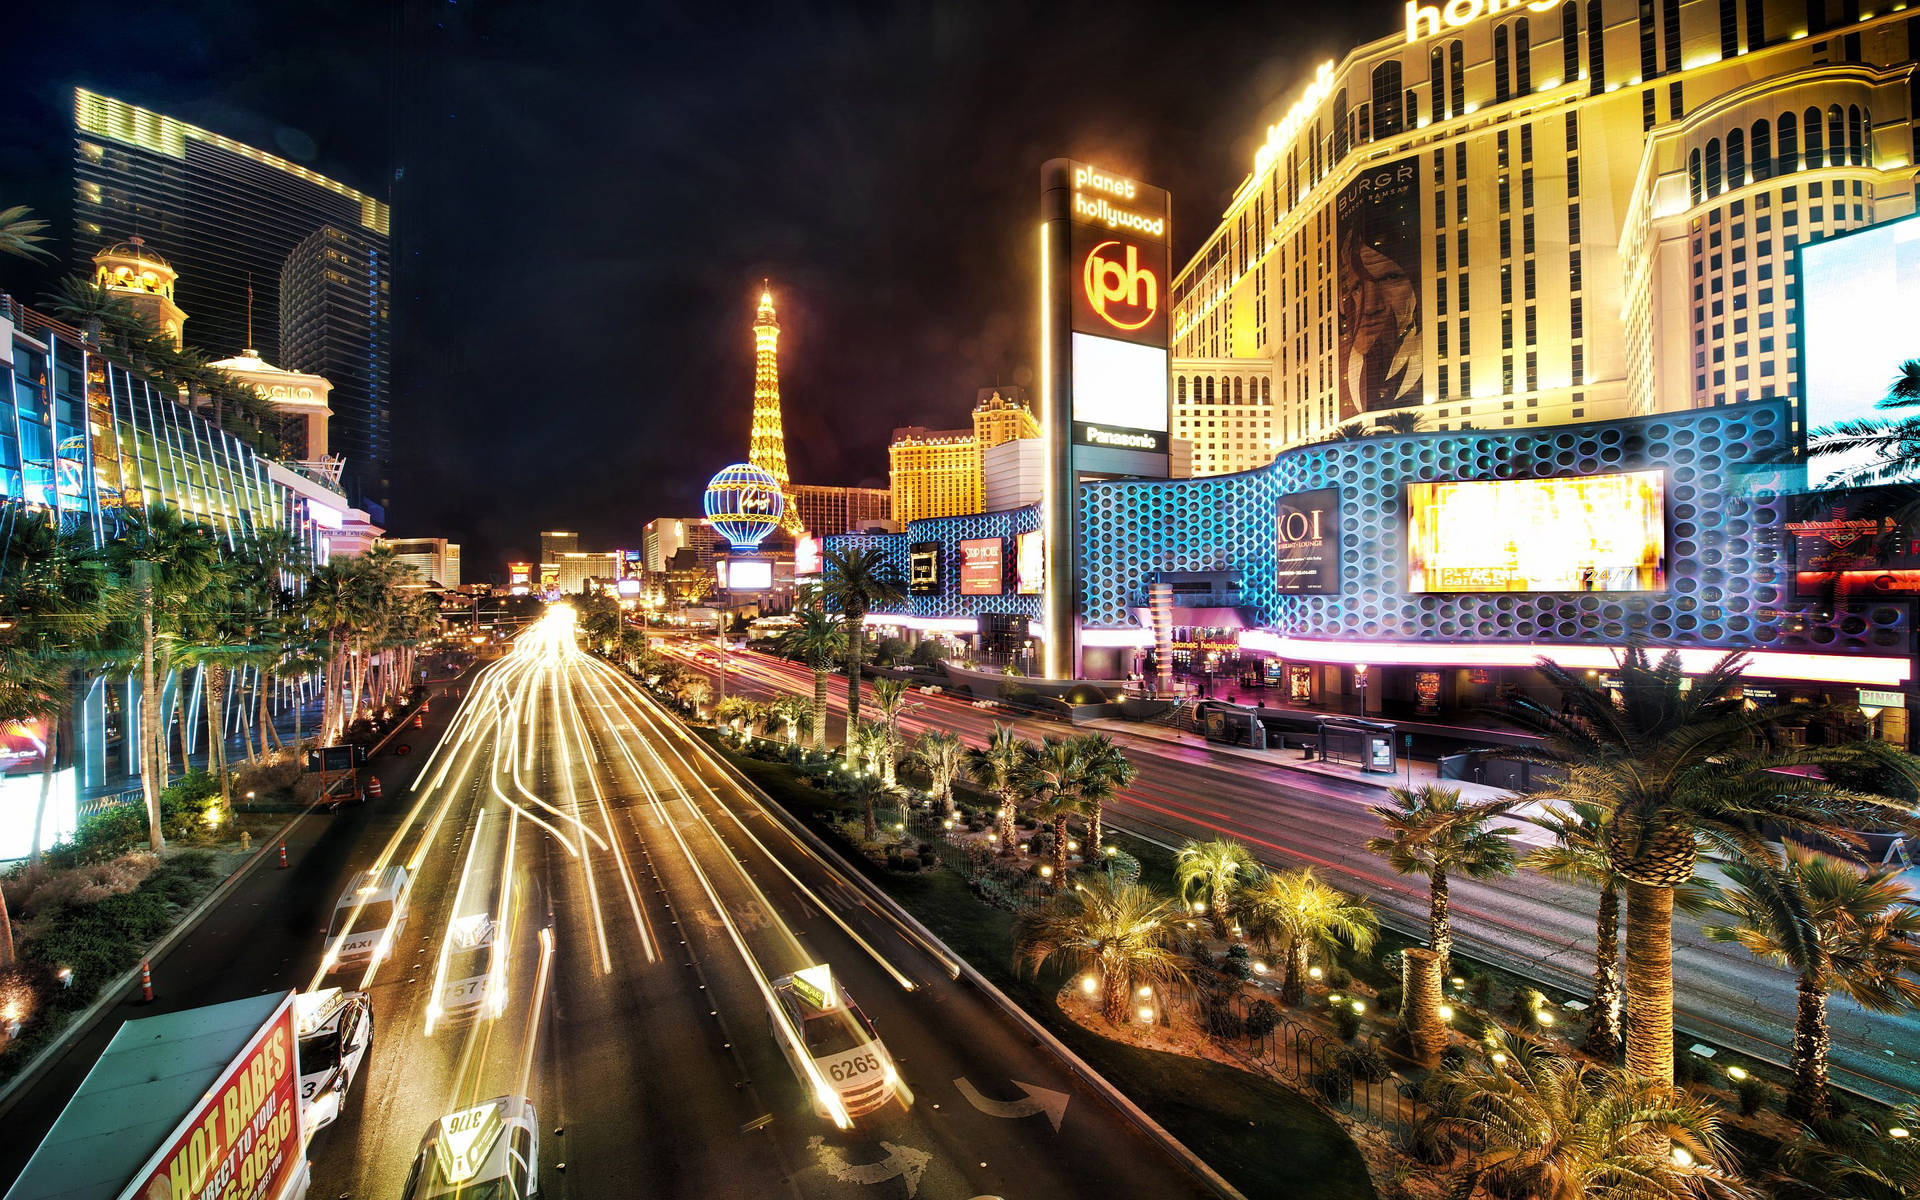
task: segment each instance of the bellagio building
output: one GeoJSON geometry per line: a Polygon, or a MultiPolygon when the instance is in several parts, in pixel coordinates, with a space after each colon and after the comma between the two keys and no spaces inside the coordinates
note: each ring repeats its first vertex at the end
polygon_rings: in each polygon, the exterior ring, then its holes
{"type": "Polygon", "coordinates": [[[1321,67],[1268,130],[1222,221],[1173,284],[1175,434],[1195,440],[1195,474],[1260,466],[1279,448],[1322,439],[1343,423],[1417,411],[1428,430],[1557,424],[1796,395],[1795,250],[1806,242],[1914,213],[1920,140],[1920,19],[1900,0],[1450,0],[1406,5],[1393,32],[1321,67]]]}

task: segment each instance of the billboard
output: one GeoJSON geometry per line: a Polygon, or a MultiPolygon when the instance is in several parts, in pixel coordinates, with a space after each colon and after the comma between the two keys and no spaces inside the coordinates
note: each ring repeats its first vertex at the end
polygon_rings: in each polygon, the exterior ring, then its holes
{"type": "Polygon", "coordinates": [[[128,1200],[149,1200],[153,1197],[218,1195],[225,1200],[270,1200],[280,1197],[304,1166],[300,1119],[292,995],[209,1092],[166,1147],[121,1195],[128,1200]]]}
{"type": "Polygon", "coordinates": [[[1004,590],[1004,539],[999,538],[963,539],[959,544],[961,556],[960,591],[961,596],[1001,595],[1004,590]]]}
{"type": "Polygon", "coordinates": [[[1796,596],[1814,598],[1830,596],[1891,597],[1920,595],[1920,493],[1909,487],[1896,486],[1813,493],[1788,497],[1787,533],[1791,536],[1796,596]]]}
{"type": "Polygon", "coordinates": [[[1664,589],[1664,477],[1662,471],[1652,470],[1565,478],[1435,482],[1407,484],[1410,592],[1611,592],[1648,591],[1664,589]]]}
{"type": "Polygon", "coordinates": [[[1075,444],[1165,453],[1168,424],[1168,343],[1171,271],[1170,250],[1170,198],[1167,192],[1077,161],[1071,165],[1068,276],[1072,315],[1069,353],[1072,373],[1071,408],[1075,444]]]}
{"type": "Polygon", "coordinates": [[[1040,529],[1016,534],[1016,592],[1028,596],[1043,592],[1045,578],[1044,535],[1040,529]]]}
{"type": "Polygon", "coordinates": [[[773,582],[773,566],[770,560],[732,559],[727,562],[726,588],[735,591],[763,591],[771,589],[773,582]]]}
{"type": "Polygon", "coordinates": [[[1276,522],[1276,590],[1282,594],[1334,594],[1340,590],[1339,559],[1339,490],[1332,487],[1290,494],[1280,497],[1276,522]]]}
{"type": "Polygon", "coordinates": [[[1410,158],[1366,169],[1338,195],[1336,209],[1338,288],[1337,298],[1340,401],[1338,419],[1343,421],[1366,414],[1421,404],[1424,397],[1424,337],[1421,286],[1423,241],[1417,159],[1410,158]]]}
{"type": "Polygon", "coordinates": [[[1126,447],[1165,453],[1169,418],[1166,385],[1169,358],[1165,350],[1077,332],[1071,336],[1074,389],[1072,400],[1075,442],[1088,445],[1122,444],[1126,447]],[[1116,443],[1109,439],[1134,434],[1159,434],[1140,445],[1138,437],[1132,442],[1116,443]]]}
{"type": "Polygon", "coordinates": [[[819,537],[809,533],[800,535],[796,540],[795,551],[795,578],[815,577],[822,571],[822,543],[819,537]]]}
{"type": "MultiPolygon", "coordinates": [[[[1841,421],[1885,419],[1891,414],[1877,408],[1906,361],[1920,359],[1920,324],[1913,316],[1920,308],[1920,219],[1908,218],[1843,236],[1808,243],[1799,249],[1800,381],[1805,404],[1805,428],[1815,432],[1841,421]]],[[[1844,477],[1878,460],[1871,449],[1816,456],[1810,464],[1809,481],[1815,486],[1832,486],[1836,475],[1844,477]]],[[[1914,481],[1911,474],[1881,481],[1914,481]]]]}
{"type": "Polygon", "coordinates": [[[913,543],[910,548],[910,564],[909,587],[911,594],[920,595],[938,594],[940,583],[939,565],[941,545],[937,542],[913,543]]]}

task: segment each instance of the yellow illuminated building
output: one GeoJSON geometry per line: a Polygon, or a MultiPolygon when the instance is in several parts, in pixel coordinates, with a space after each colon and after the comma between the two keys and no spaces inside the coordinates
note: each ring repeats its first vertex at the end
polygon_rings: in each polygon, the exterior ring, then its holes
{"type": "Polygon", "coordinates": [[[102,249],[93,256],[95,286],[111,292],[147,320],[178,349],[183,346],[183,328],[188,316],[175,300],[176,271],[167,261],[147,246],[138,235],[102,249]]]}
{"type": "Polygon", "coordinates": [[[1018,388],[982,389],[977,398],[970,429],[936,431],[917,426],[896,428],[888,451],[893,520],[900,523],[927,518],[982,512],[985,493],[985,451],[1012,440],[1041,437],[1039,424],[1018,388]]]}
{"type": "Polygon", "coordinates": [[[1226,213],[1172,285],[1176,434],[1195,439],[1195,474],[1216,472],[1396,410],[1418,412],[1424,429],[1500,428],[1590,420],[1798,395],[1795,256],[1804,243],[1914,213],[1920,25],[1904,0],[1578,0],[1526,2],[1379,4],[1383,36],[1324,66],[1282,98],[1226,213]],[[1238,401],[1225,412],[1220,380],[1271,378],[1272,401],[1238,401]]]}
{"type": "Polygon", "coordinates": [[[784,429],[780,395],[777,352],[780,329],[776,319],[769,289],[764,288],[752,327],[755,344],[755,374],[749,462],[772,475],[788,499],[781,526],[790,532],[800,532],[800,515],[791,492],[789,471],[784,443],[784,429]]]}

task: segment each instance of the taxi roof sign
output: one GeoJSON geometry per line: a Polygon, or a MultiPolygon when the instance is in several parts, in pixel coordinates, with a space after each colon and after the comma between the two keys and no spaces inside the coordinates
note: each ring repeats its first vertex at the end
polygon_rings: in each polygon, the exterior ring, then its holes
{"type": "Polygon", "coordinates": [[[814,1008],[823,1010],[835,1007],[837,1000],[836,989],[829,965],[823,963],[808,967],[795,972],[792,977],[795,993],[814,1008]]]}
{"type": "Polygon", "coordinates": [[[449,1183],[458,1184],[470,1181],[482,1167],[503,1129],[499,1102],[493,1102],[444,1116],[439,1121],[440,1137],[434,1142],[442,1171],[449,1183]]]}
{"type": "Polygon", "coordinates": [[[342,988],[330,987],[309,992],[299,993],[295,995],[295,1008],[298,1032],[303,1035],[311,1032],[325,1024],[344,1002],[346,994],[342,988]]]}

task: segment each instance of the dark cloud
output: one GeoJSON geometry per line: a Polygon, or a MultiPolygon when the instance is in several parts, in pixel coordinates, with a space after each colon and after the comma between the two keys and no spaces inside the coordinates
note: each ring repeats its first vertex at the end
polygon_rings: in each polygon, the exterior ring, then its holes
{"type": "MultiPolygon", "coordinates": [[[[1321,60],[1393,25],[1387,0],[1350,9],[1307,4],[979,3],[960,5],[700,5],[342,0],[332,4],[34,5],[0,107],[0,203],[27,202],[67,222],[69,86],[83,82],[301,160],[395,202],[398,278],[393,532],[462,539],[471,574],[496,574],[504,557],[531,553],[538,528],[577,528],[592,545],[635,545],[646,519],[695,511],[706,476],[744,454],[751,390],[750,316],[761,276],[772,277],[779,307],[790,457],[801,481],[884,484],[886,437],[896,424],[960,425],[976,387],[1016,380],[1032,369],[1033,249],[1039,163],[1062,153],[1092,159],[1169,187],[1175,194],[1176,254],[1191,252],[1245,172],[1258,134],[1321,60]]],[[[0,285],[37,295],[40,283],[0,274],[0,285]]]]}

